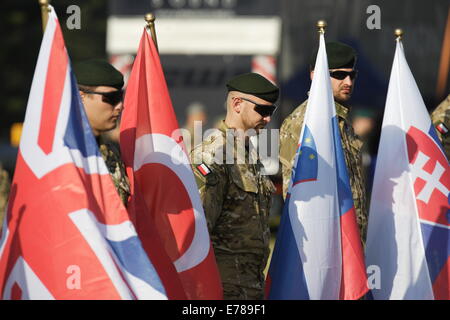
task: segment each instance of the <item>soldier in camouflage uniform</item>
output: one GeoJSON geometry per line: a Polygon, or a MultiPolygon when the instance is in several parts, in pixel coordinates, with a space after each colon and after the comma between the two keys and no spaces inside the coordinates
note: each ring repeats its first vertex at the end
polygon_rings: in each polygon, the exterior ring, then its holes
{"type": "Polygon", "coordinates": [[[259,74],[250,73],[238,76],[228,82],[227,115],[220,128],[210,135],[191,151],[191,161],[201,197],[216,258],[221,276],[225,299],[263,299],[265,282],[264,271],[268,259],[270,234],[268,220],[272,194],[275,189],[269,177],[261,174],[262,165],[249,141],[248,130],[258,131],[266,125],[275,109],[273,103],[277,100],[279,89],[259,74]]]}
{"type": "Polygon", "coordinates": [[[74,65],[74,70],[76,75],[81,97],[85,108],[88,119],[99,147],[100,152],[107,166],[113,181],[121,199],[126,207],[130,192],[130,187],[124,164],[121,159],[119,149],[113,142],[106,139],[101,134],[115,128],[123,108],[122,98],[123,94],[122,89],[124,83],[122,74],[106,61],[95,59],[80,62],[74,65]]]}
{"type": "Polygon", "coordinates": [[[431,117],[433,124],[437,131],[438,136],[441,142],[445,152],[448,161],[450,158],[450,131],[449,133],[450,127],[450,93],[445,100],[440,103],[436,109],[432,112],[431,117]]]}
{"type": "MultiPolygon", "coordinates": [[[[362,143],[355,134],[348,118],[349,109],[341,104],[349,99],[353,89],[353,82],[356,75],[354,71],[354,67],[356,60],[356,53],[352,48],[342,43],[336,42],[328,42],[326,46],[330,71],[330,75],[343,148],[351,185],[353,197],[362,242],[364,245],[367,228],[367,205],[365,185],[362,164],[362,155],[361,153],[362,143]]],[[[290,182],[292,169],[306,110],[307,100],[299,106],[284,120],[280,129],[280,161],[282,166],[283,186],[283,196],[286,197],[287,190],[290,182]]],[[[316,53],[311,61],[311,78],[313,76],[316,53]]]]}
{"type": "Polygon", "coordinates": [[[10,183],[9,176],[7,171],[3,169],[3,168],[0,162],[0,231],[2,227],[2,226],[7,203],[10,190],[10,183]]]}

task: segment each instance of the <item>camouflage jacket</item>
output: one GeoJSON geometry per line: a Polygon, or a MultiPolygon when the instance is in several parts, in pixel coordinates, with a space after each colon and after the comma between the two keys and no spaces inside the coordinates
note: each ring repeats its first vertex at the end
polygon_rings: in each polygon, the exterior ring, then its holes
{"type": "MultiPolygon", "coordinates": [[[[362,155],[361,153],[362,143],[355,134],[351,125],[347,118],[348,116],[348,109],[336,102],[335,103],[336,109],[344,153],[348,171],[357,217],[362,242],[364,245],[367,228],[367,203],[364,177],[362,167],[362,155]]],[[[307,100],[292,112],[283,122],[280,131],[280,161],[282,166],[283,186],[283,195],[285,199],[290,180],[293,164],[299,141],[299,138],[305,115],[307,100]]]]}
{"type": "Polygon", "coordinates": [[[447,160],[450,160],[450,93],[445,100],[440,103],[436,109],[432,112],[431,117],[433,124],[436,128],[437,134],[441,142],[444,149],[445,155],[446,153],[447,160]]]}
{"type": "Polygon", "coordinates": [[[1,231],[2,226],[7,203],[10,190],[10,182],[8,172],[2,168],[2,166],[0,163],[0,229],[1,231]]]}
{"type": "Polygon", "coordinates": [[[271,201],[271,196],[275,189],[273,184],[267,176],[261,175],[262,166],[255,154],[248,150],[243,139],[235,137],[232,131],[223,122],[219,130],[209,136],[191,151],[191,161],[201,197],[216,258],[221,276],[225,299],[262,299],[264,295],[265,278],[263,273],[268,259],[270,234],[268,219],[271,201]]]}
{"type": "Polygon", "coordinates": [[[100,136],[98,140],[99,149],[109,171],[116,189],[122,201],[126,208],[130,192],[130,184],[126,172],[125,165],[121,159],[119,150],[113,143],[107,140],[100,136]]]}

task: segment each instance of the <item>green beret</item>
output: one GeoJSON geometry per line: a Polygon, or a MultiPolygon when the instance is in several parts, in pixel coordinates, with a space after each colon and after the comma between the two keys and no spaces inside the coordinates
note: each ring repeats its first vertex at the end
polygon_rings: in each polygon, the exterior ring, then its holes
{"type": "Polygon", "coordinates": [[[267,101],[273,103],[277,101],[279,94],[279,88],[273,84],[268,80],[264,77],[256,73],[245,73],[237,76],[228,81],[226,85],[229,91],[238,91],[243,93],[250,94],[267,101]]]}
{"type": "MultiPolygon", "coordinates": [[[[355,50],[351,47],[343,43],[339,42],[327,42],[326,47],[329,69],[354,68],[356,61],[357,55],[355,50]]],[[[314,70],[318,49],[311,56],[310,64],[311,70],[314,70]]]]}
{"type": "Polygon", "coordinates": [[[105,60],[99,59],[91,59],[89,60],[85,60],[74,64],[73,68],[78,84],[88,86],[107,86],[114,87],[120,90],[123,87],[124,83],[123,75],[109,63],[105,60]]]}
{"type": "Polygon", "coordinates": [[[353,109],[352,110],[352,116],[355,117],[359,117],[370,118],[374,119],[376,115],[376,113],[374,110],[367,108],[355,108],[353,109]]]}

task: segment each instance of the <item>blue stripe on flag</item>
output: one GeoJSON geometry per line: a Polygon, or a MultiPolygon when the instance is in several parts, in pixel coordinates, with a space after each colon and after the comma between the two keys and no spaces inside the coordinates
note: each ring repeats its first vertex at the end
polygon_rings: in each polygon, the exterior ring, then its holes
{"type": "Polygon", "coordinates": [[[140,242],[136,235],[134,236],[122,241],[113,241],[106,239],[108,243],[109,243],[124,269],[131,274],[145,282],[156,290],[165,295],[165,291],[161,283],[158,275],[154,267],[143,250],[140,242]]]}
{"type": "Polygon", "coordinates": [[[335,115],[332,120],[333,134],[334,143],[337,169],[337,180],[338,198],[340,211],[340,215],[342,215],[349,211],[354,205],[353,202],[353,198],[351,190],[347,168],[343,151],[339,128],[338,121],[335,115]]]}
{"type": "Polygon", "coordinates": [[[438,226],[434,226],[429,224],[421,223],[421,227],[423,239],[425,246],[425,253],[429,272],[431,281],[433,283],[445,265],[450,256],[450,230],[446,228],[438,226]]]}
{"type": "Polygon", "coordinates": [[[289,209],[289,200],[286,200],[284,207],[283,212],[274,250],[269,270],[271,281],[270,292],[267,298],[275,300],[282,299],[290,299],[309,300],[309,296],[301,259],[290,221],[288,207],[289,209]]]}
{"type": "Polygon", "coordinates": [[[72,71],[70,71],[71,87],[71,100],[70,113],[64,139],[65,144],[71,149],[75,149],[80,151],[82,155],[86,158],[89,156],[100,156],[99,150],[86,115],[79,93],[77,83],[72,71]]]}
{"type": "Polygon", "coordinates": [[[318,166],[317,151],[314,139],[307,125],[305,125],[304,133],[300,147],[297,164],[295,170],[294,169],[295,174],[293,184],[294,185],[302,182],[316,180],[318,172],[318,166]]]}

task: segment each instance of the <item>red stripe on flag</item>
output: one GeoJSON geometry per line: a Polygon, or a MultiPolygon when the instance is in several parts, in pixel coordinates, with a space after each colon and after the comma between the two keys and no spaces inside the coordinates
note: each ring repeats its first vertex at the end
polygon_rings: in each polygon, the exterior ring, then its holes
{"type": "Polygon", "coordinates": [[[360,298],[368,291],[367,282],[367,278],[362,247],[356,219],[355,210],[353,206],[351,209],[341,216],[342,262],[342,275],[341,282],[340,299],[349,300],[355,300],[360,298]]]}
{"type": "Polygon", "coordinates": [[[55,30],[54,37],[50,54],[43,101],[41,117],[41,122],[38,140],[38,144],[45,154],[49,154],[51,152],[54,138],[57,119],[60,107],[66,74],[68,61],[62,34],[59,24],[57,24],[55,30]]]}
{"type": "Polygon", "coordinates": [[[265,285],[265,299],[269,299],[269,296],[271,288],[272,280],[269,274],[267,274],[265,285]]]}
{"type": "Polygon", "coordinates": [[[449,257],[434,282],[433,287],[433,291],[435,298],[435,300],[450,300],[450,292],[449,288],[450,280],[450,257],[449,257]]]}

